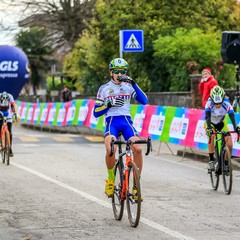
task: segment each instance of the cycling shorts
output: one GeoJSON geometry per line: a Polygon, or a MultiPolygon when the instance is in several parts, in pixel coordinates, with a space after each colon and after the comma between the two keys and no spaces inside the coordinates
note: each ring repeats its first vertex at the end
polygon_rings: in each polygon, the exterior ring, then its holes
{"type": "Polygon", "coordinates": [[[120,132],[122,134],[125,140],[127,140],[132,137],[135,136],[139,136],[138,132],[136,130],[133,126],[133,123],[130,116],[109,116],[111,117],[107,117],[105,121],[106,121],[106,128],[104,136],[105,137],[109,135],[112,135],[118,138],[120,132]]]}
{"type": "MultiPolygon", "coordinates": [[[[229,129],[227,125],[225,118],[224,121],[222,121],[216,124],[212,123],[211,124],[212,128],[218,131],[229,131],[229,129]]],[[[205,122],[205,128],[207,128],[207,124],[205,122]]]]}
{"type": "MultiPolygon", "coordinates": [[[[5,111],[1,111],[0,109],[0,113],[3,117],[4,116],[8,118],[11,118],[12,116],[12,115],[9,110],[5,111]]],[[[7,122],[12,122],[12,119],[7,119],[7,122]]]]}

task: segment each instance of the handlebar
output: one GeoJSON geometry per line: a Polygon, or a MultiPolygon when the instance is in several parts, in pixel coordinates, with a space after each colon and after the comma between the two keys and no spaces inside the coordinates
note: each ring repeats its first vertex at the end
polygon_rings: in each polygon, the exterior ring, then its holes
{"type": "Polygon", "coordinates": [[[0,119],[4,121],[10,120],[14,118],[11,117],[3,116],[0,116],[0,119]]]}
{"type": "MultiPolygon", "coordinates": [[[[221,134],[224,136],[228,136],[229,133],[236,133],[238,135],[237,142],[239,141],[239,134],[236,132],[232,130],[230,131],[214,131],[213,129],[213,133],[210,135],[214,135],[221,134]]],[[[211,141],[211,137],[209,137],[209,140],[208,142],[210,145],[211,141]]]]}
{"type": "Polygon", "coordinates": [[[114,145],[119,145],[124,144],[127,146],[125,147],[130,147],[131,145],[138,144],[147,144],[147,150],[145,154],[145,155],[149,155],[150,151],[152,151],[152,144],[151,139],[149,136],[148,139],[131,140],[125,141],[118,140],[114,140],[114,139],[113,137],[110,143],[111,149],[111,151],[109,155],[110,157],[113,156],[114,150],[114,145]]]}
{"type": "Polygon", "coordinates": [[[6,123],[8,119],[9,120],[13,120],[14,125],[17,126],[18,124],[18,119],[12,118],[14,117],[0,116],[0,119],[4,122],[6,123]]]}

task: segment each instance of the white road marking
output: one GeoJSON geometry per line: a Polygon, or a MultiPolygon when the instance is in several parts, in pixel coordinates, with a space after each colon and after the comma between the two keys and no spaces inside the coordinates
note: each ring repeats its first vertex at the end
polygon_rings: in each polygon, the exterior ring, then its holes
{"type": "MultiPolygon", "coordinates": [[[[12,162],[11,165],[12,165],[23,170],[28,172],[41,178],[57,185],[63,188],[73,192],[85,198],[98,204],[108,208],[112,208],[112,205],[107,202],[104,201],[84,192],[72,187],[71,186],[54,179],[49,177],[48,176],[36,171],[22,165],[12,162]]],[[[195,240],[195,239],[184,235],[176,231],[172,230],[157,223],[142,217],[141,216],[140,221],[143,223],[155,229],[165,233],[177,239],[182,240],[195,240]]]]}

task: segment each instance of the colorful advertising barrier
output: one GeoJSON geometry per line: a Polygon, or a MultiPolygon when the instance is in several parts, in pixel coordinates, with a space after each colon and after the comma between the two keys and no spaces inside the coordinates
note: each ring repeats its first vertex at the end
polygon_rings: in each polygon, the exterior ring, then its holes
{"type": "MultiPolygon", "coordinates": [[[[149,136],[154,140],[170,143],[178,144],[183,146],[207,150],[208,139],[204,127],[205,117],[204,110],[173,107],[169,106],[141,105],[131,105],[131,114],[133,121],[133,125],[142,137],[147,137],[149,136]]],[[[104,117],[95,118],[93,115],[93,111],[95,100],[74,100],[69,102],[63,103],[58,102],[54,103],[29,103],[17,101],[16,102],[18,109],[18,114],[23,122],[31,124],[39,124],[56,126],[81,125],[99,130],[104,131],[105,127],[104,117]]],[[[240,156],[240,145],[237,141],[237,135],[232,133],[233,141],[233,156],[240,156]]],[[[233,130],[229,116],[226,120],[230,130],[233,130]]],[[[240,114],[235,114],[237,125],[240,121],[240,114]]]]}

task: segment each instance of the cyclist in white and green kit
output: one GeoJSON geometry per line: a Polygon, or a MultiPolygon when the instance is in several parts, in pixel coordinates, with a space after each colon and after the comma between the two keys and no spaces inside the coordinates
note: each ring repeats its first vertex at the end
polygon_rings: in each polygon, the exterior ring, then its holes
{"type": "MultiPolygon", "coordinates": [[[[148,103],[148,98],[133,79],[127,76],[128,64],[125,59],[119,58],[115,58],[110,62],[109,67],[110,77],[111,77],[110,81],[100,87],[98,91],[95,105],[94,110],[94,116],[97,117],[105,115],[106,128],[104,138],[105,136],[106,158],[105,156],[108,173],[108,177],[105,188],[105,192],[108,197],[112,197],[114,193],[114,176],[115,154],[110,157],[110,143],[112,138],[117,139],[120,132],[121,132],[125,140],[136,140],[140,138],[136,130],[133,126],[133,124],[130,113],[130,102],[131,98],[135,98],[138,102],[144,105],[148,103]]],[[[134,160],[139,169],[141,174],[142,166],[142,149],[139,144],[135,144],[132,148],[133,152],[134,160]]],[[[137,194],[133,190],[133,194],[137,194]]]]}

